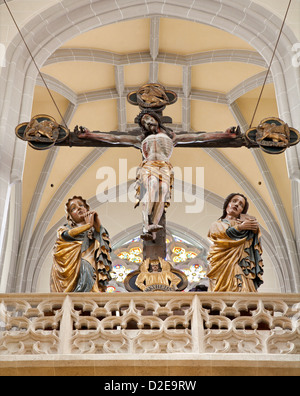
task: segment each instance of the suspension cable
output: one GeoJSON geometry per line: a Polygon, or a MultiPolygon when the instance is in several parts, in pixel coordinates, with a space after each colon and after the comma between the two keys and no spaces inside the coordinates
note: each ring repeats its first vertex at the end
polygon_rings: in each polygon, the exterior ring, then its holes
{"type": "Polygon", "coordinates": [[[36,62],[32,53],[29,48],[23,35],[13,15],[9,6],[8,5],[6,0],[4,0],[4,4],[5,4],[10,15],[18,31],[21,38],[25,45],[34,64],[46,88],[58,112],[60,116],[65,127],[68,129],[68,127],[65,121],[64,117],[61,112],[49,88],[46,81],[39,68],[36,62]]]}

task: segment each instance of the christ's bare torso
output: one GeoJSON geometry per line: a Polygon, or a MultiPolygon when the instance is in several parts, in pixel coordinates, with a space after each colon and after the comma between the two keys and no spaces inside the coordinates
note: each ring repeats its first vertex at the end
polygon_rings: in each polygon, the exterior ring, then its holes
{"type": "Polygon", "coordinates": [[[142,141],[142,151],[144,160],[149,161],[163,161],[168,162],[170,159],[173,151],[174,145],[172,139],[164,133],[159,133],[154,135],[150,135],[142,141]]]}

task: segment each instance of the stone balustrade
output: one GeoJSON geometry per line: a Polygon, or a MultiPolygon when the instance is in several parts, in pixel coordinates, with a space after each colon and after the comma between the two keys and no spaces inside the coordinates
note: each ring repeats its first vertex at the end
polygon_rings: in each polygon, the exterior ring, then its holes
{"type": "Polygon", "coordinates": [[[266,358],[270,361],[288,361],[291,366],[300,368],[300,295],[292,294],[184,293],[123,293],[89,294],[14,294],[0,295],[0,363],[15,360],[60,360],[64,358],[79,360],[85,360],[89,357],[96,361],[108,359],[114,360],[130,358],[163,359],[170,361],[179,357],[184,359],[213,360],[248,359],[252,360],[266,358]]]}

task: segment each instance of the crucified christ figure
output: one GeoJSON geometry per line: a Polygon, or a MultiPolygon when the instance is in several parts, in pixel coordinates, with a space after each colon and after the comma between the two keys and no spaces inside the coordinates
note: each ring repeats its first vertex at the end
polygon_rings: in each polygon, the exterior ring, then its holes
{"type": "Polygon", "coordinates": [[[220,142],[228,141],[237,138],[240,133],[239,128],[232,127],[223,132],[204,133],[204,132],[175,134],[174,132],[162,124],[159,116],[154,111],[148,110],[143,110],[138,117],[138,121],[142,131],[138,136],[129,133],[125,135],[120,136],[108,133],[96,132],[91,132],[87,128],[79,127],[74,128],[78,138],[83,139],[106,142],[116,144],[124,144],[138,148],[142,151],[143,161],[137,171],[136,195],[138,200],[136,206],[142,204],[143,222],[143,233],[140,237],[145,240],[154,240],[157,232],[163,228],[159,223],[165,209],[170,203],[171,193],[173,181],[173,170],[172,166],[169,162],[174,148],[178,143],[193,143],[197,142],[199,144],[211,141],[220,142]]]}

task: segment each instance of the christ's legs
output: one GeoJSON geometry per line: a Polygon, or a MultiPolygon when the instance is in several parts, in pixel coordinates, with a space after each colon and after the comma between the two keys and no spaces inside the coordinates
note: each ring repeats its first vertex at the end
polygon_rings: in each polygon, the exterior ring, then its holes
{"type": "Polygon", "coordinates": [[[153,225],[157,226],[159,223],[163,214],[165,207],[166,198],[169,192],[169,185],[164,182],[160,182],[160,193],[156,203],[155,204],[153,210],[153,225]]]}
{"type": "Polygon", "coordinates": [[[159,182],[156,177],[152,176],[149,176],[147,180],[146,193],[143,198],[141,202],[142,204],[143,220],[144,226],[144,232],[149,232],[150,223],[149,219],[152,214],[155,203],[156,202],[158,198],[159,188],[159,182]]]}
{"type": "Polygon", "coordinates": [[[154,176],[149,176],[147,180],[147,184],[146,193],[141,202],[142,206],[143,220],[143,235],[144,239],[154,239],[155,236],[151,234],[164,228],[158,224],[162,216],[164,210],[164,206],[165,198],[168,192],[168,187],[166,183],[162,183],[154,176]]]}

